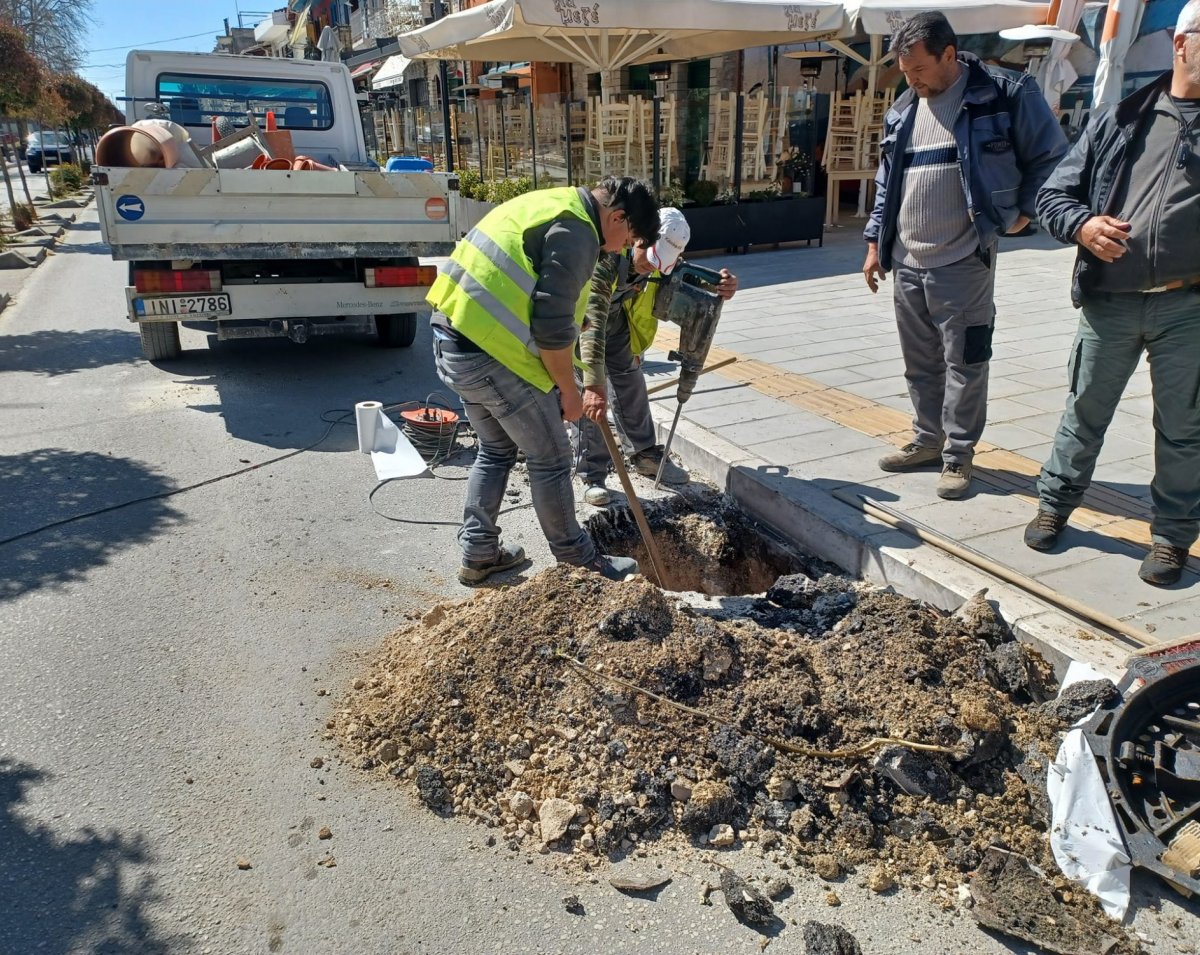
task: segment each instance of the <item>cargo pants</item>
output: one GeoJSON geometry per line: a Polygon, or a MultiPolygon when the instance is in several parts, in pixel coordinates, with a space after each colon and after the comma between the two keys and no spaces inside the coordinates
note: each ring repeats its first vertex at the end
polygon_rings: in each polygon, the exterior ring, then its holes
{"type": "Polygon", "coordinates": [[[893,271],[895,313],[908,390],[913,406],[913,443],[920,447],[942,449],[944,463],[969,464],[986,422],[988,379],[995,314],[994,297],[996,246],[984,252],[978,252],[948,265],[924,269],[895,264],[893,271]]]}
{"type": "Polygon", "coordinates": [[[1076,339],[1068,363],[1070,388],[1050,456],[1037,481],[1041,509],[1067,516],[1078,505],[1091,482],[1104,437],[1128,381],[1144,350],[1148,357],[1152,389],[1155,469],[1151,487],[1153,514],[1150,528],[1153,541],[1190,549],[1200,530],[1200,295],[1195,287],[1168,292],[1092,293],[1084,298],[1076,339]]]}

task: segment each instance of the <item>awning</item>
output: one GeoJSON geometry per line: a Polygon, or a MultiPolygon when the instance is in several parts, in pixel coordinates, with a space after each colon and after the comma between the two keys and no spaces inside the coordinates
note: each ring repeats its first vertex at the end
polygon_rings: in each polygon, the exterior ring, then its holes
{"type": "Polygon", "coordinates": [[[381,66],[381,61],[376,60],[368,63],[362,64],[351,71],[351,79],[357,79],[370,73],[381,66]]]}
{"type": "Polygon", "coordinates": [[[412,65],[413,61],[402,54],[396,54],[386,59],[371,82],[372,89],[377,90],[392,87],[402,83],[407,69],[412,65]]]}

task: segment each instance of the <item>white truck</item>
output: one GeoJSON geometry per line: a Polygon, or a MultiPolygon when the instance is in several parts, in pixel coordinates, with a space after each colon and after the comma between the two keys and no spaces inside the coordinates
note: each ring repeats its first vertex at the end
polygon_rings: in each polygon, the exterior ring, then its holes
{"type": "Polygon", "coordinates": [[[212,54],[132,51],[126,63],[127,121],[151,117],[169,119],[185,127],[196,147],[210,146],[215,118],[227,129],[248,126],[252,113],[259,127],[268,128],[270,111],[279,130],[289,132],[294,152],[335,170],[92,166],[101,230],[115,260],[129,261],[128,318],[139,326],[144,354],[150,360],[171,360],[180,354],[179,325],[206,331],[222,339],[284,336],[301,343],[313,335],[349,331],[374,331],[385,346],[410,346],[436,269],[420,257],[448,255],[460,234],[457,179],[449,174],[382,172],[367,154],[356,96],[348,69],[340,63],[212,54]]]}

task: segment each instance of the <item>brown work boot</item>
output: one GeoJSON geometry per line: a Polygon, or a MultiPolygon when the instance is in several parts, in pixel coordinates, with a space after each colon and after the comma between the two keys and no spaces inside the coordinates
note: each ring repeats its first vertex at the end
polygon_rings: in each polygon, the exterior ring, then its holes
{"type": "Polygon", "coordinates": [[[1178,582],[1188,559],[1189,553],[1187,549],[1163,543],[1155,542],[1139,568],[1139,577],[1145,582],[1158,586],[1168,586],[1178,582]]]}
{"type": "Polygon", "coordinates": [[[941,450],[937,448],[919,446],[914,443],[909,443],[898,450],[885,455],[879,459],[878,465],[881,470],[889,472],[906,472],[924,468],[941,463],[941,450]]]}
{"type": "Polygon", "coordinates": [[[936,486],[936,493],[938,497],[945,499],[959,499],[965,496],[970,486],[973,467],[971,463],[963,463],[953,462],[945,465],[936,486]]]}
{"type": "Polygon", "coordinates": [[[1068,518],[1053,512],[1039,509],[1037,515],[1025,528],[1023,539],[1025,544],[1030,548],[1041,551],[1049,550],[1055,546],[1062,531],[1067,526],[1068,518]]]}

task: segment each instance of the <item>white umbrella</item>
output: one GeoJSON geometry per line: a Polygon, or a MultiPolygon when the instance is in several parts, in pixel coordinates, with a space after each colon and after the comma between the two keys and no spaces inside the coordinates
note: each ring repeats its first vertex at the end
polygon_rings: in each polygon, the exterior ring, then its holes
{"type": "Polygon", "coordinates": [[[1053,111],[1058,115],[1062,96],[1079,76],[1067,58],[1071,47],[1079,38],[1076,32],[1086,0],[1053,0],[1045,25],[1029,25],[999,32],[1004,38],[1021,41],[1051,41],[1048,50],[1031,58],[1028,72],[1036,78],[1045,98],[1053,111]]]}
{"type": "Polygon", "coordinates": [[[602,74],[636,63],[697,58],[750,47],[790,43],[837,34],[847,26],[842,0],[803,0],[789,3],[778,0],[591,0],[491,0],[397,37],[403,54],[413,58],[466,59],[484,61],[532,61],[577,63],[602,74]]]}
{"type": "Polygon", "coordinates": [[[399,85],[404,81],[404,75],[407,69],[412,65],[413,61],[402,54],[396,54],[385,60],[371,81],[371,86],[374,91],[399,85]]]}
{"type": "Polygon", "coordinates": [[[852,22],[869,35],[891,36],[905,22],[917,13],[937,11],[944,14],[957,34],[990,34],[1009,27],[1017,27],[1024,24],[1045,22],[1049,4],[1030,0],[929,0],[847,0],[847,11],[852,22]]]}
{"type": "Polygon", "coordinates": [[[1144,0],[1109,0],[1105,17],[1100,47],[1100,58],[1095,75],[1092,105],[1094,109],[1115,104],[1120,101],[1124,76],[1125,56],[1137,35],[1144,7],[1144,0]]]}
{"type": "Polygon", "coordinates": [[[1049,4],[1027,0],[898,0],[847,0],[847,12],[852,26],[870,36],[870,56],[865,58],[841,41],[831,41],[829,45],[868,68],[868,95],[874,94],[879,67],[893,58],[893,51],[882,54],[882,37],[891,36],[909,19],[918,13],[938,11],[945,15],[957,35],[994,33],[1002,29],[1035,22],[1044,22],[1049,8],[1049,4]]]}

